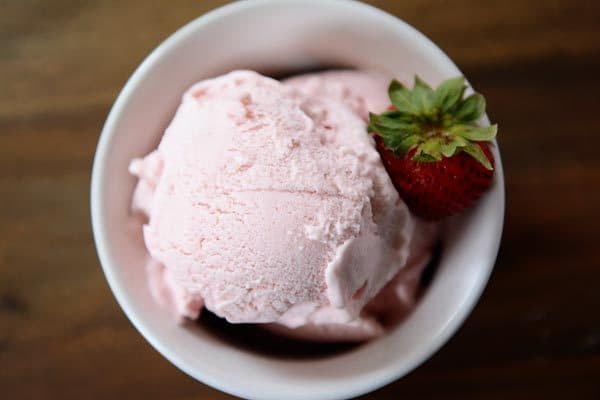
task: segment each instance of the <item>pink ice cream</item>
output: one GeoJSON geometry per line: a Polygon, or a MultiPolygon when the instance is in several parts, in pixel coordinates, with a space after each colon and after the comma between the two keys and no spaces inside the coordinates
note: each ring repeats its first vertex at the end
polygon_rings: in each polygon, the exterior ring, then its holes
{"type": "Polygon", "coordinates": [[[428,260],[436,229],[413,218],[394,188],[369,137],[365,132],[367,110],[381,112],[387,105],[386,88],[388,80],[378,75],[355,72],[334,72],[295,78],[282,83],[249,71],[238,71],[193,85],[186,93],[157,150],[132,162],[129,170],[139,178],[132,205],[149,218],[142,231],[152,261],[148,266],[151,289],[155,297],[182,317],[196,318],[203,307],[234,323],[266,323],[288,335],[321,340],[363,340],[382,334],[388,320],[411,309],[421,270],[428,260]]]}
{"type": "Polygon", "coordinates": [[[285,80],[284,84],[296,88],[308,96],[337,101],[344,104],[365,121],[368,119],[369,112],[380,113],[386,110],[390,104],[388,94],[388,88],[391,77],[377,72],[346,70],[335,70],[312,74],[301,75],[285,80]]]}

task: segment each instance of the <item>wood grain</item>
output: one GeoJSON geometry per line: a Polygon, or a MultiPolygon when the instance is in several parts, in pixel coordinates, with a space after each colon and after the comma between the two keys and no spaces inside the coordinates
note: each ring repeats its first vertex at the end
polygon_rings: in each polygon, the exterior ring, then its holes
{"type": "MultiPolygon", "coordinates": [[[[407,377],[363,398],[384,399],[477,399],[600,398],[600,237],[597,226],[600,220],[600,126],[598,122],[600,83],[600,2],[588,1],[425,0],[383,1],[371,2],[407,20],[434,40],[459,64],[475,87],[486,95],[491,117],[501,125],[500,142],[507,180],[507,215],[504,236],[495,272],[481,302],[456,336],[428,362],[407,377]]],[[[91,163],[99,132],[113,100],[131,72],[150,50],[185,22],[224,2],[187,0],[168,5],[161,1],[0,0],[0,397],[7,399],[163,399],[228,399],[232,398],[192,380],[159,356],[132,327],[118,307],[100,270],[91,237],[88,198],[91,163]]]]}

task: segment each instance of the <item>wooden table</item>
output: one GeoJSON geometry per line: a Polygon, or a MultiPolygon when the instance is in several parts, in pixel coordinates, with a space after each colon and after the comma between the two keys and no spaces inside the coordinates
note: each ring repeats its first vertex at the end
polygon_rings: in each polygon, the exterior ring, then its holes
{"type": "MultiPolygon", "coordinates": [[[[600,99],[600,1],[405,0],[372,2],[408,21],[437,42],[462,68],[475,87],[487,96],[490,116],[500,124],[500,143],[506,172],[507,208],[505,232],[495,272],[481,301],[458,334],[428,362],[407,377],[364,398],[391,399],[546,399],[551,398],[600,399],[600,99]]],[[[92,240],[88,203],[90,170],[96,142],[108,110],[128,76],[149,51],[179,26],[223,2],[190,0],[174,2],[174,7],[158,1],[2,0],[0,10],[0,399],[225,399],[232,398],[188,378],[153,350],[129,323],[115,301],[101,272],[92,240]]]]}

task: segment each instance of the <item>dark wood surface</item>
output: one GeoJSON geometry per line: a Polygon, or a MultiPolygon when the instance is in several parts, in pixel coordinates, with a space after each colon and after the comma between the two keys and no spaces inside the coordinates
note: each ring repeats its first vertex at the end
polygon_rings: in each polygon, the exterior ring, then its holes
{"type": "MultiPolygon", "coordinates": [[[[600,180],[600,2],[556,0],[521,1],[405,0],[372,2],[408,21],[436,41],[460,66],[476,88],[487,96],[490,117],[500,124],[500,145],[506,172],[507,208],[505,231],[495,272],[478,306],[457,335],[429,361],[407,377],[363,398],[384,399],[600,399],[600,180]]],[[[126,319],[109,290],[97,260],[91,234],[89,212],[89,178],[94,149],[107,112],[127,77],[148,52],[182,24],[223,2],[217,1],[163,1],[0,0],[0,399],[227,399],[231,397],[198,383],[176,369],[151,348],[126,319]]]]}

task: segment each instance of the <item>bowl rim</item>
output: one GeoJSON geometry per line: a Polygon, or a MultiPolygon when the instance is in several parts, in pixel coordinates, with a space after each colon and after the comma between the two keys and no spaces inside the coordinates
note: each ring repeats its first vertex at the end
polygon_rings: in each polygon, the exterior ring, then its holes
{"type": "MultiPolygon", "coordinates": [[[[149,71],[162,57],[164,53],[206,25],[232,14],[276,4],[280,7],[283,3],[277,0],[252,0],[254,1],[233,2],[212,10],[190,21],[167,38],[152,51],[136,69],[127,81],[113,105],[101,132],[93,162],[90,200],[92,229],[97,253],[104,273],[114,296],[132,324],[156,350],[178,368],[190,376],[218,390],[243,398],[265,398],[264,393],[257,391],[250,393],[232,384],[198,372],[193,366],[173,355],[168,346],[155,336],[151,328],[138,318],[124,292],[126,289],[113,271],[117,264],[113,258],[107,234],[104,215],[105,201],[102,195],[106,180],[106,159],[116,132],[115,127],[123,114],[123,110],[139,83],[149,71]]],[[[444,328],[416,358],[400,364],[396,369],[377,376],[349,382],[334,393],[323,393],[317,398],[324,399],[337,399],[361,395],[382,387],[411,372],[428,359],[442,347],[459,328],[470,314],[486,286],[494,266],[499,248],[502,234],[505,209],[505,195],[504,178],[501,159],[496,145],[493,152],[496,158],[496,180],[498,201],[500,206],[497,211],[493,242],[490,251],[490,256],[484,261],[485,274],[475,289],[470,292],[462,307],[458,309],[444,328]]],[[[416,39],[441,62],[463,75],[459,69],[441,49],[422,33],[404,21],[376,7],[353,0],[286,0],[285,5],[301,5],[346,7],[360,13],[369,13],[378,18],[394,24],[406,35],[410,35],[416,39]]],[[[485,122],[489,123],[486,115],[485,122]]]]}

